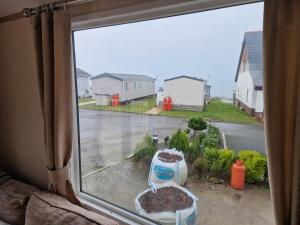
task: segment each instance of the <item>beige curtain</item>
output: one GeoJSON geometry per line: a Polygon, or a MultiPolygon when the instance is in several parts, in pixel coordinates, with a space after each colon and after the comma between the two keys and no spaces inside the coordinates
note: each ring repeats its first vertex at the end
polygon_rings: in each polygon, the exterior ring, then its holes
{"type": "Polygon", "coordinates": [[[74,204],[79,204],[69,178],[69,161],[71,156],[73,131],[72,123],[73,119],[72,114],[72,84],[71,61],[71,29],[70,18],[67,12],[63,10],[48,12],[33,16],[33,22],[38,63],[39,85],[45,130],[45,138],[47,162],[48,166],[49,190],[65,197],[74,204]]]}
{"type": "Polygon", "coordinates": [[[265,0],[264,25],[264,87],[265,109],[265,118],[267,145],[268,150],[270,182],[271,192],[277,225],[293,225],[300,224],[300,0],[265,0]]]}

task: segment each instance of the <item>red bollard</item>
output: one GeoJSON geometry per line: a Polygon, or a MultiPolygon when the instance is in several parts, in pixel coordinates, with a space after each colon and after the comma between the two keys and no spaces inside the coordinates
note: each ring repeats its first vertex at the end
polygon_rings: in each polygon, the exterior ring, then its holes
{"type": "Polygon", "coordinates": [[[236,164],[235,162],[232,167],[231,180],[231,186],[236,189],[241,190],[244,188],[245,180],[245,167],[243,161],[244,160],[236,160],[236,164]]]}
{"type": "Polygon", "coordinates": [[[167,100],[164,96],[163,103],[163,110],[166,111],[167,109],[167,100]]]}
{"type": "Polygon", "coordinates": [[[167,102],[167,110],[170,111],[172,110],[172,101],[171,97],[168,97],[167,102]]]}

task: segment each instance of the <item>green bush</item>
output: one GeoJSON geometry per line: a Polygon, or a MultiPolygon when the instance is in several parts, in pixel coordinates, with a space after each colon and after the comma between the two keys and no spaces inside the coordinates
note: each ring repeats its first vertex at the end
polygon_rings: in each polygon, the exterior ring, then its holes
{"type": "Polygon", "coordinates": [[[202,140],[202,144],[204,147],[205,148],[216,148],[220,147],[221,138],[221,134],[218,128],[211,125],[209,125],[206,137],[202,140]]]}
{"type": "Polygon", "coordinates": [[[187,134],[190,134],[190,130],[191,129],[187,128],[183,131],[187,134]]]}
{"type": "Polygon", "coordinates": [[[185,153],[187,153],[189,149],[189,141],[188,137],[186,133],[181,131],[179,128],[172,136],[169,143],[169,148],[176,148],[176,149],[185,153]]]}
{"type": "Polygon", "coordinates": [[[237,157],[234,151],[229,149],[221,149],[220,152],[219,157],[216,163],[216,168],[219,173],[224,177],[225,176],[229,176],[230,174],[230,170],[232,165],[237,158],[237,157]]]}
{"type": "Polygon", "coordinates": [[[216,127],[210,124],[208,126],[208,134],[215,134],[219,135],[220,133],[219,128],[216,127]]]}
{"type": "Polygon", "coordinates": [[[215,148],[219,147],[219,143],[218,139],[217,139],[213,137],[211,137],[207,135],[206,138],[205,137],[202,141],[202,146],[203,144],[204,148],[215,148]]]}
{"type": "Polygon", "coordinates": [[[204,152],[204,157],[207,161],[208,165],[208,169],[210,173],[210,175],[216,177],[225,178],[229,176],[231,167],[233,163],[236,159],[237,157],[234,151],[229,149],[206,148],[204,152]]]}
{"type": "Polygon", "coordinates": [[[246,170],[246,182],[249,183],[253,183],[260,182],[264,181],[265,172],[267,161],[266,156],[256,151],[250,150],[242,150],[244,151],[240,151],[238,155],[240,159],[244,161],[244,163],[246,170]]]}
{"type": "Polygon", "coordinates": [[[197,175],[202,176],[200,175],[205,175],[208,171],[208,163],[206,159],[204,158],[197,158],[193,164],[193,170],[196,171],[197,175]]]}
{"type": "Polygon", "coordinates": [[[135,151],[135,153],[133,157],[134,161],[138,162],[145,158],[152,158],[154,155],[156,151],[156,147],[153,143],[152,138],[148,135],[146,135],[142,143],[137,144],[135,151]]]}
{"type": "Polygon", "coordinates": [[[190,119],[189,118],[188,125],[189,128],[194,130],[194,137],[196,133],[196,131],[200,131],[205,129],[207,128],[207,124],[205,120],[204,120],[200,117],[194,117],[190,119]]]}
{"type": "Polygon", "coordinates": [[[208,164],[209,170],[215,161],[216,162],[219,159],[220,151],[219,149],[213,148],[205,148],[203,155],[205,160],[206,159],[208,164]]]}
{"type": "Polygon", "coordinates": [[[196,143],[192,143],[189,148],[187,156],[190,162],[194,162],[200,155],[201,151],[200,145],[199,147],[196,143]]]}

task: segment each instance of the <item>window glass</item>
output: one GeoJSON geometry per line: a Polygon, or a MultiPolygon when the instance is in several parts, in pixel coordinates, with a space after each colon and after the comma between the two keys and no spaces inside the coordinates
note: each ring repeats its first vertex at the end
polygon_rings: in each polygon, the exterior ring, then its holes
{"type": "Polygon", "coordinates": [[[182,224],[204,224],[208,225],[223,224],[274,224],[268,182],[264,138],[263,115],[263,94],[255,95],[254,84],[263,73],[250,63],[263,63],[258,61],[250,62],[253,58],[258,60],[262,54],[262,25],[263,3],[259,3],[165,18],[79,31],[74,32],[75,48],[79,127],[79,141],[81,180],[81,191],[142,216],[155,220],[159,223],[163,222],[158,216],[152,217],[153,213],[167,212],[170,217],[167,222],[176,225],[176,218],[182,224]],[[250,108],[247,103],[249,93],[256,96],[251,102],[260,108],[250,108]],[[246,181],[233,172],[239,170],[246,172],[246,181]],[[245,74],[246,63],[252,65],[245,74]],[[182,213],[183,209],[189,209],[187,214],[182,213]],[[238,158],[245,163],[235,163],[238,158]],[[247,50],[243,52],[241,42],[247,50]]]}

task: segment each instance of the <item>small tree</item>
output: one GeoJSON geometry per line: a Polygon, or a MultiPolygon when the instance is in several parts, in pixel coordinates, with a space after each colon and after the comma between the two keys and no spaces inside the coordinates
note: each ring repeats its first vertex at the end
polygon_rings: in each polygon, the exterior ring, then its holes
{"type": "Polygon", "coordinates": [[[197,131],[199,131],[203,130],[207,128],[207,124],[205,120],[204,120],[200,117],[195,117],[191,118],[188,122],[188,126],[189,128],[194,130],[194,136],[195,136],[197,131]]]}
{"type": "Polygon", "coordinates": [[[172,136],[169,143],[169,147],[172,148],[176,148],[176,149],[185,153],[188,152],[189,148],[189,141],[186,133],[181,131],[179,128],[172,136]]]}

